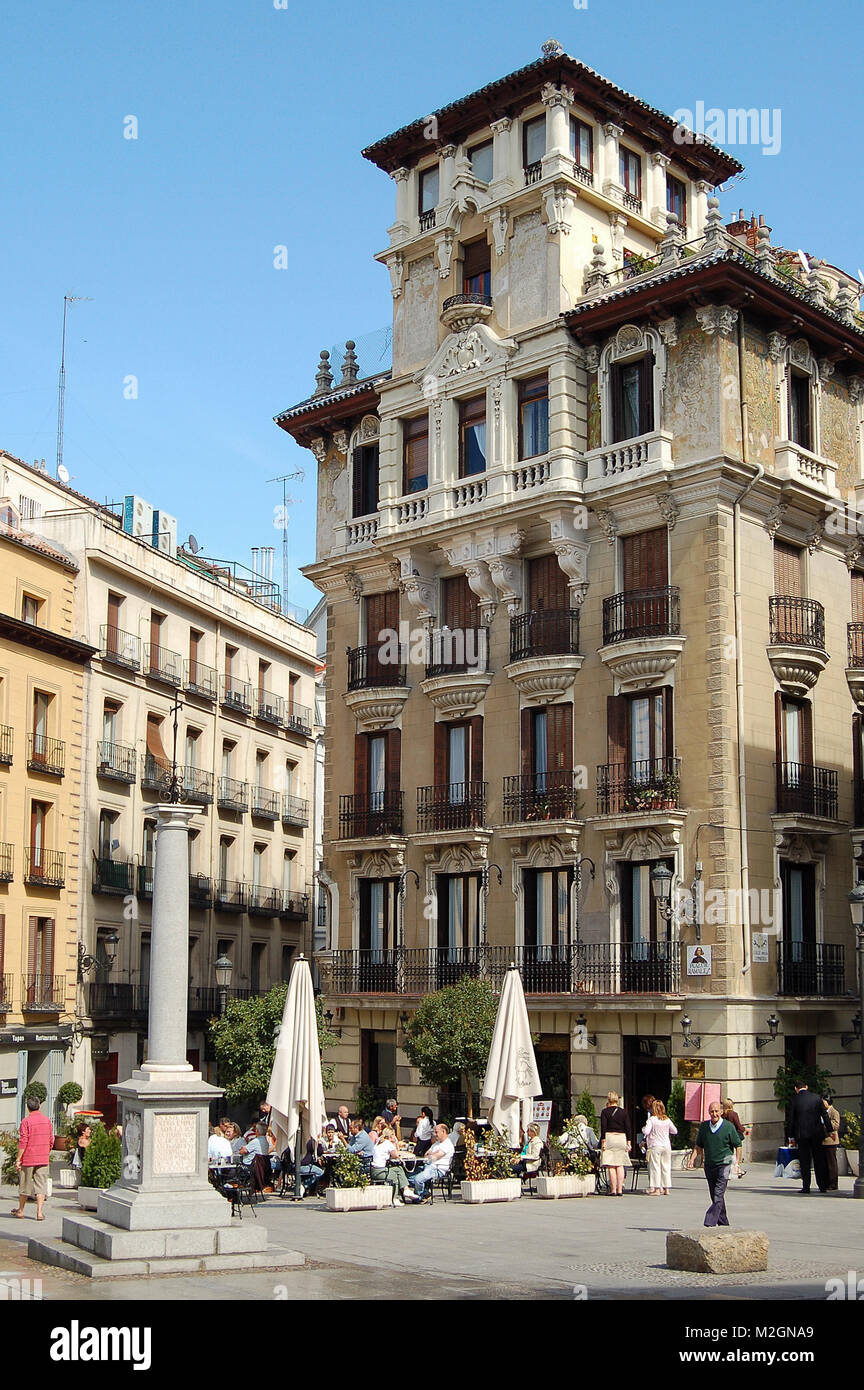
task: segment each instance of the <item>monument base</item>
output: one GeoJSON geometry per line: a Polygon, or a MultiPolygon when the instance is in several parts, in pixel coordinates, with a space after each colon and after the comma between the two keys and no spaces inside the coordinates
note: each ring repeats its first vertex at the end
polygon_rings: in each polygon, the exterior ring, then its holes
{"type": "Polygon", "coordinates": [[[95,1279],[115,1279],[123,1277],[154,1277],[178,1274],[213,1274],[244,1270],[275,1271],[303,1266],[306,1258],[302,1253],[283,1249],[266,1249],[266,1233],[238,1226],[212,1233],[176,1231],[154,1232],[120,1232],[95,1218],[64,1220],[63,1239],[30,1239],[27,1253],[31,1260],[95,1279]],[[191,1235],[198,1236],[198,1243],[188,1240],[191,1235]],[[67,1233],[67,1225],[78,1228],[67,1233]],[[213,1242],[203,1240],[209,1233],[213,1242]]]}

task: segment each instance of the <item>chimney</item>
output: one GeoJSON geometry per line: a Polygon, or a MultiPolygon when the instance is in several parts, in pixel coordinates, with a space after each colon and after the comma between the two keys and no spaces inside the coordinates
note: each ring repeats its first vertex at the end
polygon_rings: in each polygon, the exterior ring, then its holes
{"type": "MultiPolygon", "coordinates": [[[[757,222],[756,215],[751,212],[749,219],[744,218],[743,209],[739,209],[738,218],[726,225],[726,230],[729,235],[745,242],[748,248],[753,251],[757,250],[759,228],[766,226],[764,216],[760,214],[757,222]]],[[[771,227],[767,228],[770,236],[771,227]]]]}

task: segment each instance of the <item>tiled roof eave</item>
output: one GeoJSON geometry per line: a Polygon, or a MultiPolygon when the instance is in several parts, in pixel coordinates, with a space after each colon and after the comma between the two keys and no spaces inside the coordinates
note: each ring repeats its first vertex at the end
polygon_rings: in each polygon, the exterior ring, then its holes
{"type": "Polygon", "coordinates": [[[346,388],[311,397],[279,413],[273,417],[277,424],[314,413],[320,409],[341,404],[355,397],[360,397],[366,394],[377,395],[377,383],[390,378],[391,372],[383,372],[346,388]]]}

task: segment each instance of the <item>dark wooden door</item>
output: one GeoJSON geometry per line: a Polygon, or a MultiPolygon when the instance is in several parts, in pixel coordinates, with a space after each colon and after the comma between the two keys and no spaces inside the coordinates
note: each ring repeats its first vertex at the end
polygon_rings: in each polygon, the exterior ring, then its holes
{"type": "Polygon", "coordinates": [[[107,1088],[118,1082],[118,1064],[119,1058],[117,1053],[109,1053],[107,1057],[96,1060],[94,1064],[94,1108],[102,1112],[106,1127],[110,1127],[117,1123],[117,1097],[107,1088]]]}

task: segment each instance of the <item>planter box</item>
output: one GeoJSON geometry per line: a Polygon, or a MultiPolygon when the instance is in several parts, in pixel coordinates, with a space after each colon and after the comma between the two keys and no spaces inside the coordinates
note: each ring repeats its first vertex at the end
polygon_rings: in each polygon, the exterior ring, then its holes
{"type": "Polygon", "coordinates": [[[77,1189],[77,1194],[79,1205],[86,1210],[91,1211],[96,1211],[98,1207],[98,1198],[103,1190],[79,1185],[77,1189]]]}
{"type": "Polygon", "coordinates": [[[477,1181],[462,1181],[460,1186],[462,1201],[471,1204],[480,1204],[494,1202],[509,1202],[521,1198],[521,1180],[517,1178],[509,1179],[485,1179],[477,1181]]]}
{"type": "Polygon", "coordinates": [[[846,1149],[845,1151],[849,1174],[850,1173],[857,1178],[859,1175],[859,1154],[857,1150],[846,1149]]]}
{"type": "Polygon", "coordinates": [[[390,1207],[393,1202],[394,1189],[388,1184],[378,1184],[360,1188],[345,1188],[327,1187],[326,1192],[326,1210],[333,1211],[383,1210],[390,1207]]]}
{"type": "Polygon", "coordinates": [[[536,1179],[536,1194],[538,1198],[547,1199],[553,1199],[569,1197],[581,1197],[593,1195],[596,1189],[596,1179],[594,1173],[582,1176],[573,1174],[557,1176],[538,1175],[536,1179]]]}

